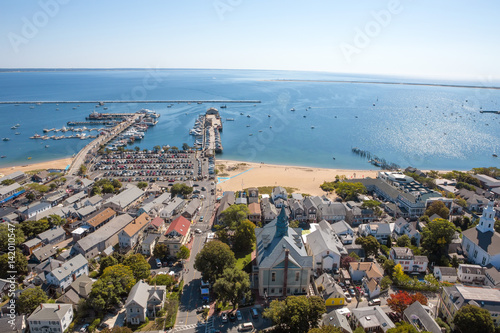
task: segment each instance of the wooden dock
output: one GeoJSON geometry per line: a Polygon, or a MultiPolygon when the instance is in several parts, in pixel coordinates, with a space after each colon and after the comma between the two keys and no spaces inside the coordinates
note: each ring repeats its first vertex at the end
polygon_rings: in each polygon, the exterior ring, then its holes
{"type": "Polygon", "coordinates": [[[166,103],[170,104],[193,103],[199,104],[208,103],[218,103],[222,104],[231,103],[245,103],[256,104],[262,102],[259,100],[104,100],[100,101],[98,100],[90,100],[88,101],[0,101],[0,104],[82,104],[86,103],[97,104],[101,106],[105,104],[118,103],[132,104],[143,103],[159,104],[166,103]]]}

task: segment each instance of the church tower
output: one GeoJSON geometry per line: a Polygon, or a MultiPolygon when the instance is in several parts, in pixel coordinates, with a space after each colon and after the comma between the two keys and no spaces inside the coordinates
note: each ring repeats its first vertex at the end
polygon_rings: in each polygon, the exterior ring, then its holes
{"type": "Polygon", "coordinates": [[[495,218],[494,220],[495,212],[493,206],[493,201],[490,201],[485,209],[484,209],[478,225],[476,226],[477,230],[484,233],[485,232],[495,232],[494,228],[495,218]]]}
{"type": "Polygon", "coordinates": [[[288,231],[289,223],[287,215],[285,209],[285,207],[283,207],[280,212],[280,213],[277,218],[276,228],[276,232],[275,236],[278,237],[282,237],[288,235],[288,231]]]}

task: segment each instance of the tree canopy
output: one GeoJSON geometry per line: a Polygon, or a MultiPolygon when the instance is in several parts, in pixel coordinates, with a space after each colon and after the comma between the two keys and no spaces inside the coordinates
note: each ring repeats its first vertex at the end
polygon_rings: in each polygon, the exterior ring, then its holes
{"type": "Polygon", "coordinates": [[[375,237],[370,235],[370,236],[356,238],[355,243],[361,245],[363,248],[367,257],[372,256],[370,255],[376,256],[380,247],[379,243],[375,237]]]}
{"type": "Polygon", "coordinates": [[[177,258],[182,260],[183,259],[188,259],[190,256],[190,251],[186,246],[182,245],[177,253],[177,258]]]}
{"type": "Polygon", "coordinates": [[[171,188],[170,192],[173,197],[179,195],[185,196],[190,194],[193,192],[193,188],[183,183],[175,183],[171,188]]]}
{"type": "Polygon", "coordinates": [[[10,231],[12,232],[9,232],[9,226],[7,223],[3,223],[1,224],[0,225],[0,248],[5,252],[8,247],[9,243],[8,245],[9,234],[12,233],[15,235],[15,246],[19,245],[25,241],[25,236],[22,230],[22,228],[20,228],[14,225],[10,225],[10,231]]]}
{"type": "Polygon", "coordinates": [[[491,333],[495,332],[495,328],[493,320],[488,310],[472,305],[465,305],[460,308],[456,313],[454,317],[453,322],[457,330],[463,333],[491,333]]]}
{"type": "Polygon", "coordinates": [[[344,182],[338,182],[335,190],[337,195],[341,197],[344,201],[356,200],[359,194],[363,194],[367,192],[366,188],[362,183],[358,182],[354,183],[344,182]]]}
{"type": "Polygon", "coordinates": [[[285,332],[308,332],[310,329],[318,327],[319,321],[322,315],[326,310],[325,302],[321,297],[317,296],[308,297],[304,296],[289,296],[283,301],[273,300],[268,308],[263,311],[263,316],[270,319],[273,323],[281,328],[285,332]]]}
{"type": "Polygon", "coordinates": [[[99,263],[99,275],[102,275],[105,269],[108,267],[116,265],[119,263],[117,259],[115,257],[111,256],[104,256],[106,257],[101,257],[99,263]]]}
{"type": "MultiPolygon", "coordinates": [[[[28,273],[28,262],[25,255],[17,248],[15,250],[14,262],[15,270],[20,277],[28,273]]],[[[9,277],[8,271],[12,271],[13,270],[11,266],[8,253],[4,253],[4,254],[0,256],[0,277],[5,278],[9,277]]]]}
{"type": "Polygon", "coordinates": [[[411,240],[408,235],[405,234],[398,238],[396,241],[398,247],[409,247],[411,244],[411,240]]]}
{"type": "Polygon", "coordinates": [[[343,332],[340,328],[329,325],[325,325],[318,328],[314,328],[308,331],[308,333],[343,333],[343,332]]]}
{"type": "Polygon", "coordinates": [[[387,300],[387,305],[394,311],[402,314],[406,308],[418,300],[422,305],[427,305],[428,302],[426,297],[422,293],[418,292],[414,294],[411,294],[406,291],[399,291],[394,294],[390,294],[390,296],[387,300]]]}
{"type": "Polygon", "coordinates": [[[135,279],[138,280],[145,279],[149,277],[151,273],[150,272],[151,267],[142,254],[138,253],[127,256],[123,262],[123,265],[130,267],[133,273],[135,279]]]}
{"type": "Polygon", "coordinates": [[[429,217],[435,214],[439,215],[441,218],[446,219],[449,217],[449,210],[443,202],[439,200],[437,200],[432,203],[427,209],[425,213],[425,215],[429,216],[429,217]]]}
{"type": "Polygon", "coordinates": [[[218,300],[222,301],[224,304],[228,303],[232,304],[233,308],[234,309],[238,303],[242,301],[244,298],[248,298],[250,295],[250,284],[249,275],[245,272],[234,267],[230,267],[225,269],[221,277],[217,279],[213,287],[216,294],[217,294],[218,300]]]}
{"type": "Polygon", "coordinates": [[[439,265],[441,258],[445,253],[446,248],[450,244],[456,229],[455,225],[447,220],[443,219],[436,219],[429,222],[426,227],[424,227],[422,234],[422,238],[421,245],[425,252],[429,257],[429,261],[434,262],[439,265]]]}
{"type": "Polygon", "coordinates": [[[255,227],[256,227],[254,223],[246,219],[245,218],[236,228],[234,238],[234,250],[244,252],[246,253],[252,251],[253,246],[256,242],[255,227]]]}
{"type": "Polygon", "coordinates": [[[391,329],[387,330],[387,333],[431,333],[427,331],[419,331],[412,325],[406,322],[402,321],[403,322],[396,323],[396,327],[391,329]]]}
{"type": "Polygon", "coordinates": [[[194,268],[201,272],[203,279],[213,283],[224,273],[224,269],[234,267],[236,263],[236,260],[234,254],[230,249],[228,245],[219,241],[215,240],[207,243],[196,256],[194,264],[194,268]]]}
{"type": "Polygon", "coordinates": [[[232,205],[223,211],[220,223],[224,226],[232,230],[236,229],[249,215],[249,210],[247,206],[242,204],[232,205]]]}
{"type": "Polygon", "coordinates": [[[28,289],[22,292],[19,296],[17,303],[17,308],[19,312],[25,314],[29,315],[42,303],[47,303],[48,299],[47,295],[41,288],[37,286],[37,287],[28,289]]]}

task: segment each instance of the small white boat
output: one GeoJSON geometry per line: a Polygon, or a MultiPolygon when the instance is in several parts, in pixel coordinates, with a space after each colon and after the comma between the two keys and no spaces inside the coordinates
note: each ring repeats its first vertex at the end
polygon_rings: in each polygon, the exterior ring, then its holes
{"type": "Polygon", "coordinates": [[[290,111],[295,111],[295,109],[293,108],[291,108],[290,111]]]}

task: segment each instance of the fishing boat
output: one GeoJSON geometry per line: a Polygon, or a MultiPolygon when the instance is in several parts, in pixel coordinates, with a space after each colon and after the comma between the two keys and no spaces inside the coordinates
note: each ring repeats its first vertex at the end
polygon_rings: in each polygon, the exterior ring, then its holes
{"type": "Polygon", "coordinates": [[[45,148],[49,148],[50,146],[49,145],[45,145],[45,148]]]}
{"type": "Polygon", "coordinates": [[[10,138],[4,138],[1,140],[6,141],[10,141],[10,138]]]}
{"type": "Polygon", "coordinates": [[[227,108],[227,106],[225,105],[221,105],[220,108],[227,108]]]}
{"type": "Polygon", "coordinates": [[[240,113],[240,115],[244,115],[244,113],[240,113]]]}
{"type": "Polygon", "coordinates": [[[494,153],[491,155],[494,157],[498,157],[498,155],[494,153]]]}
{"type": "Polygon", "coordinates": [[[247,118],[250,118],[252,116],[248,115],[247,114],[247,118]]]}
{"type": "Polygon", "coordinates": [[[20,132],[16,132],[15,135],[20,135],[21,133],[20,132]]]}
{"type": "Polygon", "coordinates": [[[291,108],[290,111],[295,111],[295,109],[293,108],[291,108]]]}

